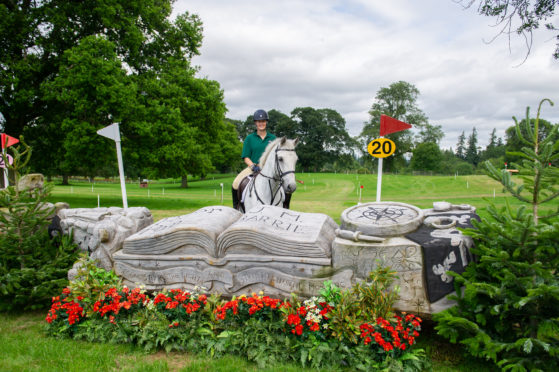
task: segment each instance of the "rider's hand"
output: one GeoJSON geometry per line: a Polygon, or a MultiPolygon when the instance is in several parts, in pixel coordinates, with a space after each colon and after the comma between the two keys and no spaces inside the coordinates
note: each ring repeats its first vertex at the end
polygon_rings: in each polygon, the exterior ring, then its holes
{"type": "Polygon", "coordinates": [[[257,164],[253,164],[252,169],[253,172],[257,172],[261,171],[261,169],[257,164]]]}

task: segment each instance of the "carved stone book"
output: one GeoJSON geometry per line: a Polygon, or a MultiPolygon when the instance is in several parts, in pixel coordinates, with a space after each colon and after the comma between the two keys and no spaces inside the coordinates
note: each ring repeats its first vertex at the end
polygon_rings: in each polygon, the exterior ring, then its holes
{"type": "Polygon", "coordinates": [[[220,206],[213,206],[200,209],[187,215],[165,218],[129,237],[124,241],[122,253],[129,255],[207,255],[214,258],[222,258],[229,255],[261,255],[331,259],[331,243],[335,236],[335,229],[339,226],[328,216],[323,214],[298,212],[272,206],[259,206],[249,211],[244,215],[230,207],[220,206]]]}
{"type": "Polygon", "coordinates": [[[210,206],[198,210],[190,214],[162,219],[126,239],[123,244],[122,253],[127,254],[152,255],[181,254],[206,254],[216,258],[216,242],[218,235],[242,216],[240,212],[232,208],[221,206],[210,206]]]}
{"type": "Polygon", "coordinates": [[[344,269],[333,272],[331,266],[332,258],[331,245],[338,227],[332,218],[324,214],[299,212],[271,206],[257,206],[244,215],[230,207],[213,206],[203,208],[188,215],[164,219],[125,239],[122,249],[114,254],[115,272],[122,277],[125,284],[130,286],[145,285],[147,289],[159,290],[165,287],[183,287],[189,289],[199,286],[228,295],[235,295],[263,290],[268,294],[287,296],[291,293],[315,295],[322,286],[325,276],[341,287],[351,286],[352,270],[344,269]]]}

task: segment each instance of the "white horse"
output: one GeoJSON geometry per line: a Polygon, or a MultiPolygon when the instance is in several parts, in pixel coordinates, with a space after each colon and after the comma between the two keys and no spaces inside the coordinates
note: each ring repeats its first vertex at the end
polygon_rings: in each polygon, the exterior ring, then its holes
{"type": "Polygon", "coordinates": [[[247,211],[258,205],[273,205],[282,207],[287,193],[292,194],[296,189],[295,168],[298,158],[295,152],[295,148],[298,142],[298,139],[293,140],[282,137],[271,142],[266,148],[259,161],[262,170],[254,176],[252,178],[247,186],[243,195],[244,210],[247,211]]]}

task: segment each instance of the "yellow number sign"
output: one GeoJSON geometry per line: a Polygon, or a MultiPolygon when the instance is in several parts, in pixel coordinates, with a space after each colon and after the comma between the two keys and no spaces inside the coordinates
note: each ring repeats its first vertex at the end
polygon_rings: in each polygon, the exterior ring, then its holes
{"type": "Polygon", "coordinates": [[[377,138],[369,143],[367,149],[369,153],[374,157],[379,158],[383,158],[387,157],[391,155],[395,152],[396,148],[395,143],[391,140],[387,138],[377,138]]]}

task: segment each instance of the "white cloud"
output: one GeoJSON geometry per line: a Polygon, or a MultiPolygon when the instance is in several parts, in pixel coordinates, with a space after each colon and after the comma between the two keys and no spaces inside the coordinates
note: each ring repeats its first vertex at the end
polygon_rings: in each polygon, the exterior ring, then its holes
{"type": "MultiPolygon", "coordinates": [[[[201,75],[219,82],[224,90],[229,118],[244,119],[258,108],[277,109],[288,114],[296,107],[334,108],[345,118],[350,134],[357,135],[368,118],[368,112],[378,90],[400,80],[414,84],[420,91],[419,105],[434,124],[441,125],[445,133],[442,147],[455,146],[459,134],[464,130],[468,135],[474,126],[478,131],[481,145],[485,145],[493,128],[497,128],[498,135],[504,136],[504,130],[513,123],[511,116],[523,117],[527,105],[531,106],[534,113],[541,98],[547,97],[559,102],[559,63],[551,58],[556,42],[544,30],[536,36],[531,54],[525,63],[517,67],[526,52],[521,40],[513,38],[510,52],[507,38],[502,36],[489,45],[484,42],[494,36],[498,29],[490,27],[491,19],[477,15],[475,9],[465,10],[451,0],[404,0],[382,1],[358,0],[346,1],[326,0],[322,1],[178,0],[175,4],[175,13],[186,11],[199,15],[204,24],[204,43],[199,56],[193,62],[201,67],[201,75]]],[[[559,108],[546,106],[542,116],[553,122],[559,122],[559,108]]]]}

